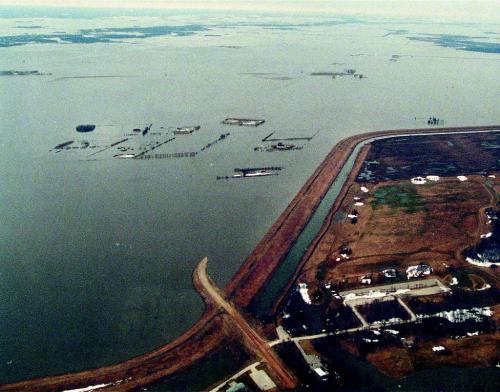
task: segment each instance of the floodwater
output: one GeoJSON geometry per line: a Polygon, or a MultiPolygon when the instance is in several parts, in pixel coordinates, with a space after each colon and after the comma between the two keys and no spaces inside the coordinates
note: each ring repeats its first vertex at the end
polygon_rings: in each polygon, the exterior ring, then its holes
{"type": "Polygon", "coordinates": [[[255,296],[250,306],[253,313],[258,316],[262,317],[267,315],[271,315],[273,309],[283,290],[285,290],[289,281],[304,255],[305,252],[321,229],[324,221],[330,211],[332,205],[335,201],[349,175],[361,148],[371,140],[368,140],[357,145],[328,190],[318,207],[283,261],[261,291],[255,296]]]}
{"type": "Polygon", "coordinates": [[[171,340],[194,323],[203,311],[203,304],[191,285],[191,271],[202,257],[209,256],[209,272],[220,286],[225,284],[334,144],[346,136],[371,130],[426,126],[429,114],[444,119],[447,126],[500,123],[497,91],[499,55],[440,47],[431,42],[410,40],[403,34],[387,34],[389,30],[471,35],[498,30],[498,26],[411,23],[407,21],[364,21],[349,19],[330,24],[333,17],[315,17],[168,13],[137,15],[61,14],[9,12],[0,9],[0,43],[15,42],[19,45],[0,47],[0,70],[38,70],[51,75],[0,76],[0,222],[0,383],[113,363],[148,351],[171,340]],[[90,158],[85,150],[50,152],[56,144],[70,140],[91,140],[102,146],[120,139],[139,123],[169,127],[201,124],[201,131],[179,137],[154,152],[168,154],[198,150],[228,131],[232,135],[193,158],[137,160],[113,158],[114,148],[90,158]],[[45,34],[47,40],[64,41],[65,34],[83,34],[80,30],[114,28],[113,34],[124,34],[124,28],[139,36],[146,31],[150,38],[123,38],[116,42],[81,43],[72,35],[69,43],[22,43],[22,38],[1,39],[8,36],[45,34]],[[320,131],[302,150],[272,153],[252,151],[270,131],[282,137],[311,136],[320,131]],[[284,166],[279,175],[241,180],[216,181],[217,176],[231,175],[235,167],[284,166]],[[266,118],[266,123],[258,128],[222,126],[219,122],[227,117],[266,118]],[[146,27],[189,25],[193,33],[154,34],[146,27]],[[365,78],[310,76],[312,72],[338,72],[353,68],[365,78]],[[75,125],[91,123],[98,126],[91,135],[76,134],[75,125]]]}

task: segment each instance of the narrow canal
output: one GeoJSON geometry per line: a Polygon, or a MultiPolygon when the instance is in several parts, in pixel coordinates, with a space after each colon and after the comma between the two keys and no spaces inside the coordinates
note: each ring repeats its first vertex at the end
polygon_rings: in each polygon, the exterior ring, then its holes
{"type": "Polygon", "coordinates": [[[348,177],[353,167],[360,150],[363,146],[372,141],[374,139],[370,139],[357,145],[331,186],[310,220],[291,249],[286,257],[274,273],[270,280],[258,294],[254,298],[250,306],[252,313],[258,317],[261,317],[269,314],[280,295],[289,282],[306,251],[314,239],[321,229],[332,205],[335,201],[348,177]]]}
{"type": "MultiPolygon", "coordinates": [[[[368,139],[358,144],[355,148],[313,215],[284,260],[273,274],[270,280],[258,294],[254,298],[250,306],[252,313],[259,318],[269,314],[293,275],[295,271],[306,251],[314,239],[321,229],[325,220],[328,215],[332,205],[335,201],[346,181],[352,169],[362,147],[374,141],[398,137],[407,137],[437,135],[447,135],[447,132],[437,132],[430,134],[420,133],[397,135],[382,136],[368,139]]],[[[490,130],[486,131],[478,131],[475,133],[492,132],[500,132],[497,130],[490,130]]],[[[453,134],[471,133],[469,131],[460,131],[453,134]]]]}
{"type": "MultiPolygon", "coordinates": [[[[409,137],[427,134],[413,134],[384,136],[369,139],[359,143],[355,148],[306,226],[291,249],[270,280],[253,300],[250,306],[252,313],[259,318],[268,315],[290,280],[306,251],[322,227],[326,217],[345,183],[363,146],[376,140],[398,137],[409,137]]],[[[371,387],[368,383],[364,391],[386,390],[396,389],[404,391],[415,391],[428,390],[428,385],[439,385],[443,391],[467,391],[467,389],[457,389],[457,385],[466,386],[463,382],[470,377],[483,377],[487,380],[494,379],[495,369],[486,368],[482,369],[444,368],[429,369],[417,372],[401,380],[394,380],[382,374],[367,362],[357,359],[352,359],[356,364],[355,368],[369,380],[379,380],[371,387]],[[427,386],[421,383],[422,375],[427,378],[427,386]]],[[[233,374],[238,369],[232,357],[232,353],[226,350],[221,350],[206,358],[200,363],[194,365],[182,373],[179,377],[175,376],[157,384],[149,390],[158,391],[173,391],[196,390],[203,385],[207,386],[230,375],[228,363],[232,364],[233,374]],[[204,373],[204,369],[210,369],[209,376],[204,373]]],[[[496,390],[493,382],[493,388],[485,387],[485,391],[496,390]]],[[[447,133],[437,132],[433,135],[447,133]]],[[[483,132],[499,132],[496,130],[483,132]]],[[[465,131],[455,133],[470,133],[465,131]]]]}

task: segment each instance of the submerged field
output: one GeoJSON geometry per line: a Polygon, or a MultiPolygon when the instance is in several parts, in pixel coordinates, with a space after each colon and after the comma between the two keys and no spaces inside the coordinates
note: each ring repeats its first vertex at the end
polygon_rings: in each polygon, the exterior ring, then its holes
{"type": "MultiPolygon", "coordinates": [[[[293,334],[300,335],[343,330],[357,325],[349,321],[358,318],[371,330],[360,330],[335,338],[341,349],[366,360],[390,377],[398,378],[427,369],[446,366],[471,367],[493,367],[498,361],[497,345],[500,338],[498,333],[500,276],[497,268],[467,262],[464,251],[480,243],[497,244],[496,219],[494,211],[498,211],[500,174],[496,168],[500,152],[497,146],[498,131],[486,134],[439,136],[397,137],[373,142],[355,181],[350,184],[339,208],[330,212],[331,217],[297,279],[303,286],[301,290],[295,289],[282,306],[283,325],[293,334]],[[303,293],[305,286],[312,303],[308,305],[300,300],[299,291],[303,293]],[[436,277],[439,284],[433,293],[424,288],[436,277]],[[404,289],[413,283],[414,289],[404,289]]],[[[315,350],[333,365],[336,361],[329,351],[315,343],[315,350]]],[[[484,250],[484,257],[496,257],[494,252],[484,250]]],[[[487,384],[495,380],[484,379],[483,387],[487,384]]]]}
{"type": "Polygon", "coordinates": [[[410,138],[394,138],[387,140],[380,140],[372,142],[370,151],[357,178],[357,182],[377,182],[385,180],[399,180],[419,176],[436,175],[445,177],[466,174],[481,174],[500,170],[500,164],[498,160],[500,146],[500,135],[498,132],[479,135],[453,135],[417,136],[410,138]]]}
{"type": "MultiPolygon", "coordinates": [[[[193,268],[204,255],[210,258],[210,274],[221,287],[226,283],[335,143],[348,136],[372,130],[426,127],[428,115],[438,115],[447,126],[500,123],[495,82],[498,77],[498,54],[441,46],[440,41],[410,40],[421,33],[460,34],[472,50],[471,38],[483,32],[481,26],[448,25],[402,20],[369,21],[332,15],[268,15],[179,12],[146,12],[106,10],[2,9],[0,21],[0,117],[2,121],[1,164],[1,271],[0,380],[6,382],[112,364],[150,351],[179,336],[200,317],[204,305],[190,283],[193,268]],[[216,181],[217,176],[231,175],[237,167],[283,166],[280,175],[241,181],[216,181]],[[277,138],[313,137],[310,141],[300,143],[302,149],[276,153],[254,151],[272,131],[277,138]],[[232,127],[221,124],[223,118],[237,117],[264,118],[266,123],[256,128],[232,127]],[[125,144],[110,146],[138,127],[152,124],[155,135],[138,135],[125,144]],[[200,131],[165,143],[176,127],[201,125],[200,131]],[[151,159],[116,159],[115,154],[149,150],[151,159]],[[74,131],[77,124],[97,124],[96,130],[86,136],[74,131]],[[53,146],[73,140],[76,148],[54,153],[53,146]],[[93,146],[110,149],[89,157],[93,146]],[[212,144],[225,133],[232,134],[221,143],[212,144]],[[392,33],[405,28],[406,34],[392,33]]],[[[418,201],[409,196],[407,208],[426,208],[410,204],[418,201]]],[[[495,43],[495,35],[489,34],[488,47],[495,43]]],[[[382,202],[376,211],[390,208],[382,202]]],[[[494,24],[487,31],[499,30],[494,24]]]]}

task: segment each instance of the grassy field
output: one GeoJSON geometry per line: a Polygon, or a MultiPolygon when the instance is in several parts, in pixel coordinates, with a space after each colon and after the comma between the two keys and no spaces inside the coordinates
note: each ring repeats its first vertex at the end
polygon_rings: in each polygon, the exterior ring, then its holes
{"type": "Polygon", "coordinates": [[[379,206],[386,205],[393,209],[401,209],[406,213],[414,213],[418,211],[425,211],[425,201],[418,193],[415,186],[409,185],[389,185],[378,188],[374,193],[371,203],[372,209],[377,209],[379,206]]]}

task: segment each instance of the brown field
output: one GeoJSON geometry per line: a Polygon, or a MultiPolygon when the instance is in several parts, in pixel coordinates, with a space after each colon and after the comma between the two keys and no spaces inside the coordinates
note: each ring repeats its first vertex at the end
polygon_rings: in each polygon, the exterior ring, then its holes
{"type": "Polygon", "coordinates": [[[302,279],[315,284],[318,266],[326,271],[324,281],[334,282],[343,288],[347,286],[358,286],[361,276],[372,274],[372,278],[376,283],[380,271],[389,267],[399,269],[403,274],[408,266],[424,262],[430,265],[438,275],[443,274],[448,266],[470,265],[466,264],[461,255],[463,249],[477,242],[481,234],[489,231],[482,211],[487,207],[496,205],[496,195],[486,183],[485,176],[468,176],[469,181],[459,182],[456,177],[444,178],[437,182],[430,182],[424,185],[412,185],[409,180],[381,182],[375,185],[367,185],[369,193],[361,193],[359,184],[352,184],[331,224],[326,231],[302,271],[302,279]],[[347,246],[353,250],[348,260],[341,258],[339,250],[341,246],[347,246]],[[359,216],[357,224],[352,224],[346,215],[354,209],[358,210],[359,216]],[[363,206],[354,206],[354,197],[360,197],[363,206]],[[384,193],[389,196],[382,197],[384,193]]]}
{"type": "MultiPolygon", "coordinates": [[[[336,145],[287,207],[246,260],[224,290],[226,296],[241,308],[245,308],[265,284],[284,258],[357,144],[367,139],[380,136],[422,133],[448,132],[453,133],[466,131],[471,132],[495,130],[500,126],[487,126],[452,128],[414,129],[379,131],[353,136],[343,140],[336,145]]],[[[234,336],[234,331],[228,330],[224,318],[212,307],[208,306],[202,317],[188,330],[178,338],[151,352],[116,364],[74,373],[51,376],[9,384],[0,384],[0,390],[5,391],[27,390],[32,391],[53,391],[85,387],[89,385],[111,382],[115,383],[101,389],[123,391],[134,390],[170,376],[189,367],[214,350],[226,336],[234,336]],[[126,380],[119,384],[116,380],[126,380]]],[[[361,245],[356,245],[353,261],[354,270],[364,270],[355,252],[363,255],[365,262],[377,268],[400,258],[397,254],[384,255],[380,253],[386,247],[378,246],[378,253],[373,258],[368,245],[380,240],[389,241],[383,234],[391,230],[391,220],[387,219],[388,228],[381,228],[378,237],[367,238],[364,250],[358,238],[363,224],[370,224],[369,215],[361,215],[359,223],[343,233],[344,237],[339,243],[329,226],[314,249],[314,254],[305,267],[307,276],[311,277],[307,270],[314,271],[322,261],[333,267],[335,244],[356,239],[361,245]]],[[[347,208],[352,196],[360,190],[353,185],[343,189],[334,206],[342,204],[347,208]]],[[[417,249],[414,258],[420,260],[428,251],[433,256],[443,249],[435,246],[431,250],[417,249]]],[[[464,215],[467,227],[473,227],[478,221],[478,216],[469,211],[470,216],[464,215]]],[[[470,209],[482,202],[486,195],[478,186],[479,195],[470,209]]],[[[489,189],[490,195],[494,193],[493,188],[500,189],[497,179],[489,189]]],[[[343,275],[333,271],[327,278],[331,279],[343,275]]],[[[421,222],[423,227],[425,217],[416,218],[412,224],[421,222]]],[[[400,220],[398,224],[409,226],[409,220],[400,220]]],[[[471,241],[476,238],[472,232],[469,236],[463,236],[471,241]]],[[[431,220],[428,221],[438,228],[440,222],[431,220]]],[[[411,254],[402,263],[411,263],[411,254]]],[[[448,255],[450,263],[456,255],[452,253],[448,255]]],[[[410,235],[411,227],[407,227],[405,235],[410,235]]],[[[383,212],[386,207],[381,207],[377,213],[383,212]]],[[[354,179],[351,175],[348,182],[352,183],[354,179]]],[[[440,243],[443,247],[447,247],[446,242],[440,243]]],[[[396,242],[390,249],[396,249],[396,242]]],[[[359,162],[354,167],[359,168],[359,162]]],[[[476,226],[476,233],[480,232],[476,226]]],[[[342,273],[347,274],[348,269],[342,273]]]]}
{"type": "Polygon", "coordinates": [[[500,334],[496,333],[469,337],[455,340],[450,338],[423,342],[415,349],[410,350],[399,347],[387,347],[367,355],[368,360],[383,373],[395,378],[399,378],[416,371],[434,367],[445,366],[474,367],[482,366],[485,367],[495,366],[498,359],[498,348],[500,344],[500,334]],[[440,345],[446,347],[448,353],[444,354],[435,353],[431,348],[440,345]]]}
{"type": "MultiPolygon", "coordinates": [[[[477,267],[466,262],[461,254],[465,249],[479,242],[480,235],[492,231],[484,212],[487,207],[497,207],[499,202],[500,176],[499,172],[489,172],[490,177],[477,174],[467,174],[468,181],[459,181],[456,176],[442,177],[436,182],[430,181],[422,185],[414,185],[407,179],[389,180],[367,183],[348,182],[346,191],[332,208],[326,223],[302,262],[303,267],[297,277],[312,289],[331,282],[338,291],[362,287],[361,278],[368,276],[372,279],[372,285],[387,283],[380,271],[389,268],[398,270],[398,280],[406,280],[405,271],[409,266],[424,262],[432,267],[434,276],[449,286],[458,270],[467,283],[459,286],[468,293],[487,288],[489,284],[497,289],[500,285],[499,269],[477,267]],[[346,258],[341,256],[340,249],[347,247],[353,252],[346,258]],[[347,214],[358,213],[357,221],[353,224],[347,214]],[[366,186],[370,191],[362,193],[361,186],[366,186]]],[[[398,378],[422,369],[443,366],[495,366],[499,358],[498,349],[500,341],[500,333],[487,333],[454,339],[450,336],[432,340],[420,337],[418,343],[413,349],[405,348],[400,342],[380,347],[364,355],[356,344],[348,339],[344,340],[344,348],[356,355],[364,357],[385,374],[398,378]],[[446,354],[435,353],[431,348],[438,345],[446,346],[446,354]]],[[[447,299],[440,294],[414,300],[438,306],[447,299]]],[[[500,304],[491,305],[493,312],[491,319],[498,329],[500,304]]],[[[370,305],[362,310],[366,317],[373,316],[370,305]]],[[[485,291],[477,291],[477,296],[485,297],[485,291]]],[[[466,159],[473,159],[469,153],[466,159]]]]}

